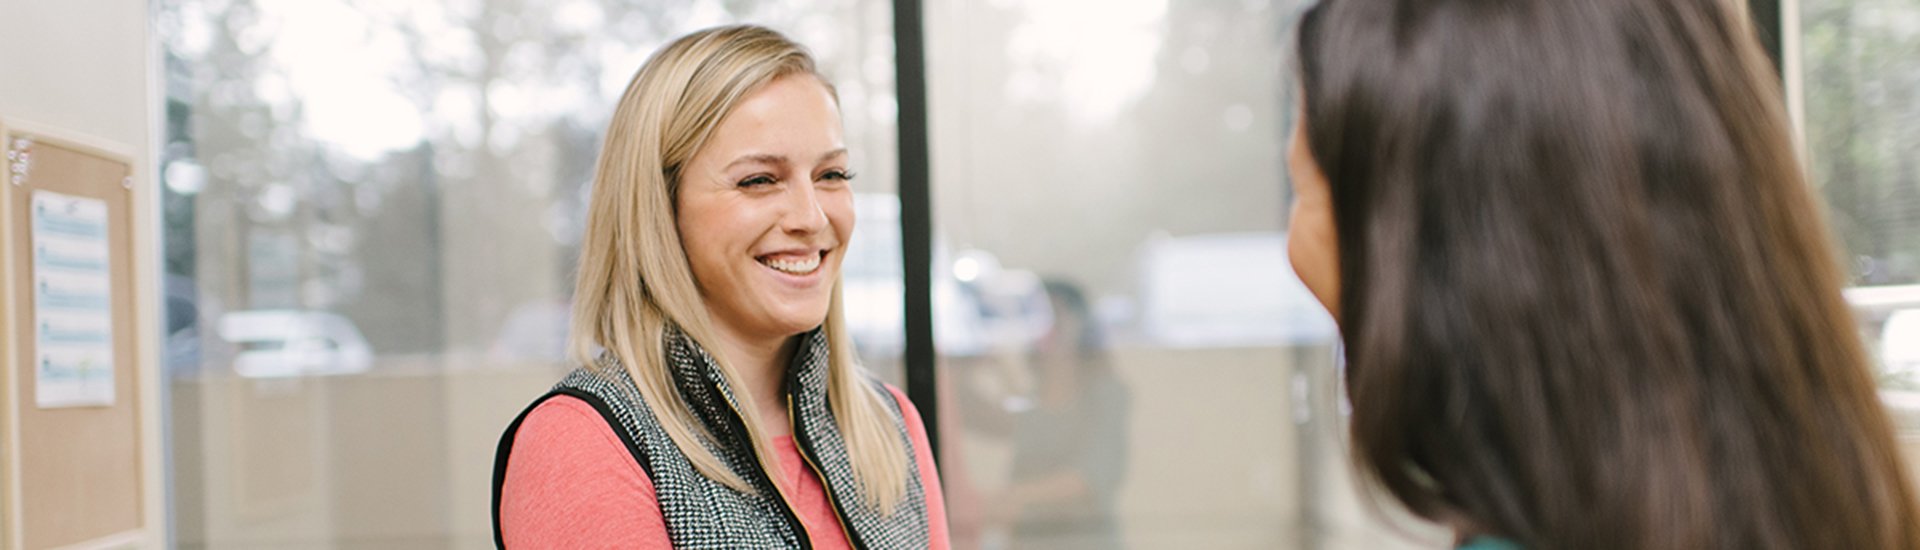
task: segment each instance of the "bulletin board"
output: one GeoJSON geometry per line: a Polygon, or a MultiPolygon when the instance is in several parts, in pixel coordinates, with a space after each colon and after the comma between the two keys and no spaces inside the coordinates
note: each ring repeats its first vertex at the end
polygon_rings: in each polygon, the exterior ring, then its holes
{"type": "Polygon", "coordinates": [[[0,128],[0,149],[8,154],[0,178],[0,254],[4,254],[4,314],[0,316],[0,365],[5,365],[0,430],[0,497],[0,548],[32,549],[106,545],[115,540],[137,540],[143,530],[143,505],[147,500],[143,443],[138,360],[150,350],[138,349],[137,316],[142,298],[136,292],[134,192],[130,156],[44,134],[0,128]],[[76,247],[87,257],[47,268],[63,244],[48,237],[63,229],[47,212],[46,204],[80,205],[81,228],[95,239],[76,247]],[[111,351],[104,361],[84,361],[83,379],[108,381],[111,386],[77,384],[49,374],[59,358],[44,350],[76,348],[111,351]],[[46,286],[97,280],[97,301],[78,301],[46,286]],[[67,318],[80,318],[82,325],[98,321],[98,331],[66,330],[59,325],[67,318]],[[78,308],[83,314],[61,318],[49,310],[78,308]],[[47,391],[62,383],[83,390],[63,393],[47,391]]]}

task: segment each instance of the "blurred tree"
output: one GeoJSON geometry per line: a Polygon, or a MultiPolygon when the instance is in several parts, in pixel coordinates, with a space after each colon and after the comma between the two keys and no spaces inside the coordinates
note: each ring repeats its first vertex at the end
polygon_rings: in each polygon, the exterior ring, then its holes
{"type": "Polygon", "coordinates": [[[339,310],[355,321],[381,353],[484,350],[503,320],[518,309],[564,299],[586,186],[609,107],[645,54],[690,23],[723,21],[749,13],[757,1],[655,2],[483,0],[419,3],[330,0],[292,4],[273,0],[162,0],[155,17],[169,63],[170,138],[165,162],[203,168],[204,184],[190,193],[169,193],[169,272],[195,276],[204,296],[227,309],[294,308],[339,310]],[[304,29],[315,25],[335,27],[319,37],[304,29]]]}
{"type": "Polygon", "coordinates": [[[1802,0],[1802,62],[1804,67],[1806,143],[1811,177],[1830,203],[1833,223],[1851,257],[1857,285],[1920,284],[1920,0],[1802,0]]]}

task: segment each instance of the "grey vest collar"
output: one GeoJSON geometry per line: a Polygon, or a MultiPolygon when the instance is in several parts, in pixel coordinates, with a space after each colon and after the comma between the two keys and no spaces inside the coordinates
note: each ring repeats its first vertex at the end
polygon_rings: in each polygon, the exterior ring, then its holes
{"type": "MultiPolygon", "coordinates": [[[[756,489],[752,494],[739,492],[701,475],[668,436],[626,372],[610,355],[603,355],[595,366],[577,368],[526,411],[557,395],[569,395],[586,401],[602,413],[653,482],[670,538],[676,548],[811,548],[805,529],[756,458],[738,410],[741,405],[707,352],[680,331],[670,329],[665,341],[667,364],[683,401],[713,437],[703,444],[756,489]]],[[[787,372],[786,389],[795,443],[828,492],[840,524],[854,548],[887,549],[919,549],[928,547],[929,535],[925,495],[917,465],[910,459],[907,497],[889,514],[883,514],[859,492],[845,444],[827,402],[828,345],[822,331],[807,332],[787,372]]],[[[494,502],[496,544],[502,544],[498,520],[500,490],[513,437],[525,412],[505,432],[496,455],[494,502]]],[[[886,400],[902,443],[912,456],[912,443],[897,405],[889,394],[886,400]]],[[[875,389],[887,395],[876,380],[875,389]]]]}

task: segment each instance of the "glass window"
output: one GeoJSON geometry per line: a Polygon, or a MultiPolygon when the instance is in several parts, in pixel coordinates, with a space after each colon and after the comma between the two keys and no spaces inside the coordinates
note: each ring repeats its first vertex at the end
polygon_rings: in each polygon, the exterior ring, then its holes
{"type": "Polygon", "coordinates": [[[1898,0],[1799,0],[1799,60],[1806,155],[1812,179],[1830,206],[1830,219],[1850,258],[1854,286],[1846,291],[1876,365],[1884,401],[1894,415],[1910,454],[1920,466],[1920,62],[1920,4],[1898,0]]]}
{"type": "MultiPolygon", "coordinates": [[[[649,53],[676,35],[725,22],[754,21],[782,30],[813,49],[838,90],[862,199],[848,286],[878,296],[900,287],[891,7],[881,0],[619,2],[613,0],[410,2],[347,0],[161,0],[155,26],[164,47],[167,122],[163,156],[172,518],[178,545],[187,548],[470,548],[491,546],[489,495],[494,447],[508,420],[562,375],[572,274],[601,133],[628,80],[649,53]]],[[[881,377],[899,381],[900,299],[850,299],[849,316],[881,377]]]]}
{"type": "Polygon", "coordinates": [[[933,294],[941,386],[943,465],[957,548],[1396,548],[1420,543],[1383,527],[1359,504],[1340,442],[1332,322],[1294,277],[1285,254],[1288,193],[1283,147],[1292,125],[1291,27],[1304,1],[1173,2],[1158,0],[1011,2],[935,0],[926,3],[935,266],[933,294]]]}

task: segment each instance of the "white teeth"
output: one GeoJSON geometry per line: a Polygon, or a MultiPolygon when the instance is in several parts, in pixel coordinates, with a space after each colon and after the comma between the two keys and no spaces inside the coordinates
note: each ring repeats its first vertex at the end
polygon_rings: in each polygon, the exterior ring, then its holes
{"type": "Polygon", "coordinates": [[[820,266],[820,257],[816,255],[800,261],[792,261],[768,258],[759,259],[761,263],[779,271],[795,274],[806,274],[814,271],[820,266]]]}

